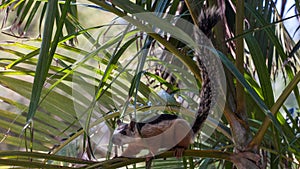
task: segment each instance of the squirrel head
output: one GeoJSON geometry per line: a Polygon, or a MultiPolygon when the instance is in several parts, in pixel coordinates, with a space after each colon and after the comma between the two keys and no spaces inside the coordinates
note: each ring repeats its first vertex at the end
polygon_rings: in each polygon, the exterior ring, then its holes
{"type": "Polygon", "coordinates": [[[112,143],[118,145],[122,145],[130,143],[135,141],[136,140],[134,139],[138,137],[136,130],[136,124],[135,120],[132,120],[129,124],[121,122],[121,120],[117,120],[117,126],[113,134],[112,139],[112,143]]]}

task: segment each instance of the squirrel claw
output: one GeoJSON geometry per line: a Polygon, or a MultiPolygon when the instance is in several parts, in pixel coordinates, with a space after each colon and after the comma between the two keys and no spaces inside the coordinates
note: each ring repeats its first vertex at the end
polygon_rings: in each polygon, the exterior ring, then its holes
{"type": "Polygon", "coordinates": [[[175,148],[174,155],[177,159],[178,159],[182,158],[184,150],[186,149],[182,148],[175,148]]]}

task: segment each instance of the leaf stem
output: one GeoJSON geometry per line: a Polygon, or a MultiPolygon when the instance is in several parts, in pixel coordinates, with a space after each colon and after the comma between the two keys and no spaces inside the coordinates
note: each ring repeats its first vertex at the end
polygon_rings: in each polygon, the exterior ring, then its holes
{"type": "MultiPolygon", "coordinates": [[[[274,116],[278,112],[280,108],[283,104],[284,102],[297,85],[299,83],[300,79],[300,70],[295,76],[294,78],[288,85],[284,90],[276,102],[271,108],[270,110],[274,116]]],[[[267,117],[266,117],[259,130],[253,139],[250,143],[249,146],[256,149],[259,147],[269,126],[271,122],[269,118],[267,117]]]]}
{"type": "MultiPolygon", "coordinates": [[[[90,168],[88,169],[95,168],[100,168],[113,169],[125,166],[132,164],[134,164],[145,161],[145,158],[116,158],[109,160],[100,162],[95,164],[88,167],[87,166],[84,168],[90,168]]],[[[233,153],[220,151],[216,150],[185,150],[183,156],[198,157],[212,158],[216,159],[220,159],[229,161],[233,161],[232,160],[233,153]]],[[[174,152],[172,151],[168,151],[154,157],[156,159],[163,158],[167,158],[174,157],[174,152]]]]}

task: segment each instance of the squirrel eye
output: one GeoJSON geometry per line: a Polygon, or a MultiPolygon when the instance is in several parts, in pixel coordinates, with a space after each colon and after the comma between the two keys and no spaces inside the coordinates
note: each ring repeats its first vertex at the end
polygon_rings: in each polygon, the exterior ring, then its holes
{"type": "Polygon", "coordinates": [[[119,132],[121,133],[120,134],[124,135],[128,135],[127,134],[125,130],[123,130],[119,132]]]}

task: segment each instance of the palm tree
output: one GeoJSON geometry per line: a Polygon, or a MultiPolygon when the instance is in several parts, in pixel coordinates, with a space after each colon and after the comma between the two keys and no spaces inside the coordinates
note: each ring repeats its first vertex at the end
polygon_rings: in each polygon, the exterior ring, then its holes
{"type": "Polygon", "coordinates": [[[119,117],[126,121],[133,116],[141,118],[145,115],[161,113],[176,113],[191,123],[198,104],[198,91],[201,86],[199,70],[193,60],[193,55],[198,52],[203,53],[202,48],[197,52],[197,45],[203,46],[206,53],[207,67],[212,74],[215,94],[213,113],[202,128],[202,132],[180,160],[173,157],[173,151],[159,153],[148,167],[159,168],[245,168],[298,168],[300,161],[300,146],[299,133],[300,129],[299,112],[300,100],[298,83],[300,79],[299,68],[299,43],[290,35],[298,33],[299,22],[294,22],[295,32],[289,32],[283,21],[298,18],[299,9],[296,2],[289,11],[295,10],[295,15],[284,19],[284,12],[287,2],[259,1],[238,1],[148,0],[144,1],[114,0],[109,1],[99,0],[80,1],[70,0],[33,1],[3,0],[0,5],[3,17],[0,51],[0,81],[1,93],[0,97],[1,165],[34,168],[74,167],[83,168],[145,168],[144,158],[112,158],[121,151],[111,144],[110,138],[119,117]],[[201,28],[200,36],[193,37],[196,28],[201,28]]]}

